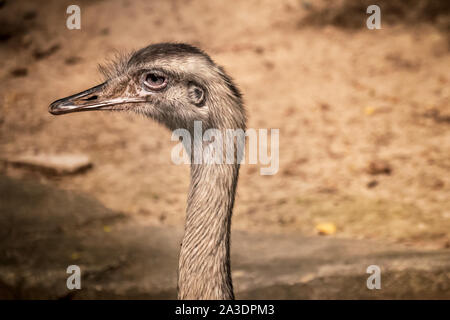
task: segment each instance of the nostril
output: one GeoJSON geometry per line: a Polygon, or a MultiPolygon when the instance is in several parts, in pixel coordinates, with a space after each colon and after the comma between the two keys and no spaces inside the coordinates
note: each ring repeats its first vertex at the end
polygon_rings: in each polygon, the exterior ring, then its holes
{"type": "Polygon", "coordinates": [[[98,96],[96,95],[94,95],[88,98],[82,99],[85,101],[90,101],[98,99],[98,96]]]}

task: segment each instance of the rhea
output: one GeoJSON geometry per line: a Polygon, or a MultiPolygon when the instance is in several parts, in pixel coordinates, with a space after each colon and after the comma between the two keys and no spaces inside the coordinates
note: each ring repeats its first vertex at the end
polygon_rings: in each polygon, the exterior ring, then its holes
{"type": "MultiPolygon", "coordinates": [[[[84,111],[101,110],[128,111],[146,116],[164,125],[170,130],[185,129],[194,135],[194,122],[201,121],[202,130],[215,129],[224,131],[228,129],[246,129],[246,117],[240,92],[229,76],[209,56],[199,49],[191,45],[175,43],[162,43],[148,46],[100,70],[107,76],[105,82],[80,93],[53,102],[49,107],[49,112],[54,115],[84,111]]],[[[239,170],[239,161],[229,164],[195,163],[191,160],[190,171],[190,183],[187,202],[185,228],[180,251],[178,271],[178,299],[234,299],[230,265],[230,227],[239,170]]]]}

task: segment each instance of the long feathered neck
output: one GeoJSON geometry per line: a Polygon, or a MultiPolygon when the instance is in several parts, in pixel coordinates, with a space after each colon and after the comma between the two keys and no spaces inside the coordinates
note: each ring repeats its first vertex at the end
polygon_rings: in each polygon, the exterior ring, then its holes
{"type": "Polygon", "coordinates": [[[179,264],[178,287],[178,299],[234,299],[230,265],[230,234],[231,220],[239,169],[239,164],[192,164],[190,188],[188,198],[185,232],[181,247],[179,264]]]}
{"type": "MultiPolygon", "coordinates": [[[[204,163],[200,164],[195,160],[195,153],[198,146],[195,141],[195,131],[194,133],[194,142],[191,149],[191,178],[187,204],[185,230],[180,253],[178,279],[178,299],[214,299],[219,300],[234,299],[230,265],[230,234],[231,220],[239,172],[239,162],[237,150],[242,150],[246,140],[240,139],[229,141],[223,140],[223,158],[221,164],[204,163]],[[234,146],[234,164],[224,161],[225,153],[230,151],[228,143],[234,146]]],[[[205,123],[203,130],[210,128],[218,128],[224,138],[228,129],[246,129],[246,118],[239,91],[225,74],[222,75],[223,84],[209,90],[215,94],[210,94],[210,117],[205,123]]],[[[212,146],[207,142],[201,142],[202,150],[207,146],[212,146]]]]}

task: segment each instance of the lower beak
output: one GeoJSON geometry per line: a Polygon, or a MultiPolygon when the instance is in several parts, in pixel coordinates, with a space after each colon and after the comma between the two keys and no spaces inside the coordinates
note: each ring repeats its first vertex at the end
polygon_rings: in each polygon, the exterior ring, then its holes
{"type": "Polygon", "coordinates": [[[58,115],[76,112],[96,110],[111,110],[115,106],[128,103],[145,102],[141,99],[127,98],[113,98],[104,96],[103,90],[107,83],[103,83],[77,94],[57,100],[50,104],[48,109],[51,114],[58,115]]]}

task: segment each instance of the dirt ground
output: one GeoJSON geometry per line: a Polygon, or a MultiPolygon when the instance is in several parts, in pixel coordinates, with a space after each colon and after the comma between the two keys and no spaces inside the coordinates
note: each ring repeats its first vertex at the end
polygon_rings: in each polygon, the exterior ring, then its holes
{"type": "Polygon", "coordinates": [[[371,239],[406,244],[421,248],[450,248],[450,58],[448,30],[428,21],[384,22],[382,9],[382,30],[369,30],[365,27],[366,11],[351,15],[361,23],[348,27],[333,23],[304,23],[331,2],[286,1],[128,1],[78,1],[81,8],[81,30],[69,30],[65,27],[66,9],[73,1],[0,1],[0,154],[2,159],[28,153],[82,153],[90,156],[94,164],[92,169],[81,174],[61,177],[50,176],[2,164],[0,173],[15,178],[37,180],[42,183],[91,195],[108,208],[121,212],[143,225],[181,227],[183,223],[189,172],[188,165],[175,166],[169,158],[175,142],[170,142],[170,132],[152,121],[124,114],[85,113],[54,117],[47,112],[48,103],[97,84],[101,79],[96,66],[112,57],[116,51],[125,52],[163,41],[187,42],[201,47],[234,78],[244,94],[250,128],[280,128],[280,169],[275,176],[261,176],[258,165],[242,165],[233,221],[234,230],[275,233],[293,233],[313,237],[317,223],[334,223],[338,229],[334,237],[353,239],[371,239]]]}
{"type": "MultiPolygon", "coordinates": [[[[108,209],[96,200],[82,193],[67,191],[33,181],[18,180],[0,175],[0,193],[2,197],[0,208],[0,299],[176,299],[178,253],[183,232],[182,227],[145,225],[125,214],[108,209]],[[81,290],[68,290],[66,268],[74,264],[81,268],[81,290]]],[[[287,233],[283,234],[272,234],[235,229],[232,233],[231,260],[233,282],[237,299],[450,299],[450,249],[423,249],[375,240],[358,240],[287,233]],[[381,269],[381,290],[368,290],[366,267],[375,263],[381,269]]]]}

